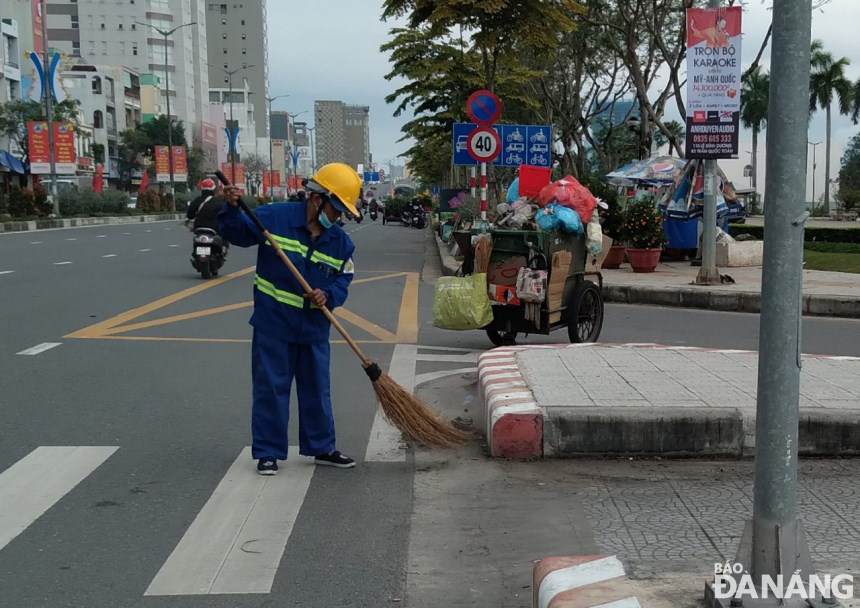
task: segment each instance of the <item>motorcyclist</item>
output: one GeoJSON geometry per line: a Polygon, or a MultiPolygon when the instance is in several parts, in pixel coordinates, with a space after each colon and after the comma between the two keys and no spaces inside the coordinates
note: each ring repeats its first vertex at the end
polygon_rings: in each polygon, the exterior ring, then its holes
{"type": "Polygon", "coordinates": [[[214,180],[210,178],[206,178],[200,182],[201,195],[192,200],[188,207],[186,215],[186,225],[190,224],[193,220],[193,224],[190,229],[195,230],[198,228],[209,228],[217,232],[219,229],[219,221],[217,216],[224,202],[216,198],[216,185],[214,180]]]}
{"type": "Polygon", "coordinates": [[[375,217],[378,214],[379,210],[379,205],[377,200],[374,196],[370,201],[369,206],[369,210],[371,214],[375,217]]]}

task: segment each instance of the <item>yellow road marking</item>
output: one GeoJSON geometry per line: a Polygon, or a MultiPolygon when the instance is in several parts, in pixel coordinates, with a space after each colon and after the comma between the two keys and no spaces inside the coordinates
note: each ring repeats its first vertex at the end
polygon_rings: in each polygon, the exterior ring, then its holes
{"type": "MultiPolygon", "coordinates": [[[[148,336],[135,336],[108,335],[104,336],[100,336],[86,337],[85,339],[121,340],[144,341],[162,341],[216,343],[252,343],[251,339],[208,338],[170,337],[148,336]]],[[[358,344],[380,344],[380,340],[353,340],[358,344]]],[[[343,345],[347,344],[345,340],[330,340],[329,344],[343,345]]]]}
{"type": "Polygon", "coordinates": [[[404,344],[418,343],[418,300],[419,274],[414,272],[406,273],[407,277],[406,282],[401,300],[401,305],[398,319],[397,332],[394,342],[404,344]]]}
{"type": "MultiPolygon", "coordinates": [[[[248,267],[232,274],[197,285],[68,334],[66,338],[153,340],[199,342],[249,342],[243,339],[124,336],[117,335],[133,331],[209,316],[253,306],[251,301],[217,307],[136,323],[129,322],[230,280],[252,273],[256,267],[248,267]]],[[[417,343],[419,274],[414,272],[391,272],[355,280],[351,284],[359,284],[402,277],[406,278],[398,319],[397,333],[393,333],[347,309],[341,308],[335,310],[335,314],[377,338],[378,340],[356,340],[357,343],[417,343]]],[[[332,344],[342,344],[346,341],[336,340],[332,344]]]]}
{"type": "Polygon", "coordinates": [[[339,308],[334,311],[336,316],[340,317],[370,334],[376,336],[381,342],[396,342],[398,336],[372,322],[361,317],[345,308],[339,308]]]}
{"type": "Polygon", "coordinates": [[[243,303],[234,304],[187,313],[139,323],[127,325],[123,325],[109,329],[104,330],[100,335],[102,337],[157,326],[198,318],[253,306],[253,301],[241,302],[243,303]]]}
{"type": "Polygon", "coordinates": [[[76,338],[99,337],[107,330],[137,318],[208,289],[222,284],[228,281],[254,272],[255,267],[252,266],[223,277],[206,282],[165,297],[140,307],[131,310],[111,318],[66,335],[65,338],[76,338]]]}

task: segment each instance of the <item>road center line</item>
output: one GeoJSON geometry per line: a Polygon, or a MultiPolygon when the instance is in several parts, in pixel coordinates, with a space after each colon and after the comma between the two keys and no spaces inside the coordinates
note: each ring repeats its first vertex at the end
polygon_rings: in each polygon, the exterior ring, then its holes
{"type": "Polygon", "coordinates": [[[39,241],[34,241],[34,242],[29,243],[34,245],[37,244],[43,244],[43,242],[39,241]]]}
{"type": "Polygon", "coordinates": [[[144,248],[146,249],[141,249],[138,251],[143,252],[147,252],[152,250],[148,248],[144,248]]]}
{"type": "Polygon", "coordinates": [[[314,466],[310,460],[299,456],[297,447],[290,447],[288,463],[274,476],[260,476],[254,470],[250,446],[242,451],[146,590],[145,595],[189,595],[251,593],[269,593],[277,570],[314,472],[314,466]]]}
{"type": "Polygon", "coordinates": [[[102,256],[104,258],[108,258],[117,257],[117,254],[109,254],[102,256]]]}
{"type": "Polygon", "coordinates": [[[172,248],[176,247],[178,247],[181,245],[176,244],[172,244],[168,246],[172,248]]]}
{"type": "Polygon", "coordinates": [[[65,240],[70,241],[75,241],[78,239],[76,238],[68,238],[65,240]]]}
{"type": "Polygon", "coordinates": [[[62,343],[45,342],[35,346],[17,353],[15,354],[22,355],[36,355],[46,351],[62,344],[62,343]]]}
{"type": "Polygon", "coordinates": [[[65,261],[61,262],[57,262],[53,264],[55,265],[65,265],[72,264],[72,262],[70,261],[65,261]]]}
{"type": "Polygon", "coordinates": [[[7,270],[5,271],[0,271],[0,275],[9,274],[16,272],[11,270],[7,270]]]}
{"type": "Polygon", "coordinates": [[[119,448],[96,446],[41,446],[31,452],[11,467],[0,473],[0,551],[3,548],[110,457],[119,448]]]}
{"type": "Polygon", "coordinates": [[[97,235],[97,238],[106,238],[107,235],[97,235]]]}

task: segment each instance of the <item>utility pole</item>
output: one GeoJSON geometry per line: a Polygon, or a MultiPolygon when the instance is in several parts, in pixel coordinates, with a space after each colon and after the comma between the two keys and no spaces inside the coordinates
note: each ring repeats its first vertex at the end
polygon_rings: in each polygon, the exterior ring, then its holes
{"type": "Polygon", "coordinates": [[[42,14],[41,23],[41,29],[43,44],[43,57],[44,89],[46,109],[47,125],[49,148],[50,172],[49,192],[50,192],[54,216],[60,216],[59,203],[57,195],[56,171],[54,141],[52,85],[48,57],[49,55],[46,23],[47,19],[46,0],[41,0],[41,10],[42,14]]]}
{"type": "Polygon", "coordinates": [[[195,25],[197,21],[193,21],[178,26],[170,30],[163,30],[148,23],[140,22],[135,23],[146,26],[151,28],[164,37],[164,55],[165,89],[168,135],[168,152],[169,174],[169,191],[171,195],[171,211],[175,211],[174,172],[172,137],[172,130],[173,122],[170,107],[168,48],[168,38],[175,32],[181,28],[195,25]]]}
{"type": "MultiPolygon", "coordinates": [[[[802,525],[797,516],[797,473],[801,352],[803,236],[805,223],[809,216],[805,200],[807,141],[805,127],[808,119],[811,25],[811,0],[780,0],[773,5],[773,30],[768,121],[766,191],[771,202],[764,211],[767,234],[764,244],[759,350],[753,518],[744,531],[737,559],[752,576],[753,584],[760,585],[763,576],[783,575],[785,586],[794,573],[799,573],[805,584],[814,572],[802,525]]],[[[791,608],[808,605],[798,596],[781,600],[771,597],[754,601],[756,606],[791,608]]]]}
{"type": "MultiPolygon", "coordinates": [[[[716,230],[717,216],[716,212],[717,202],[717,164],[715,159],[706,159],[703,166],[704,176],[704,196],[702,250],[702,261],[696,280],[696,284],[705,285],[719,284],[721,281],[719,272],[716,266],[716,230]]],[[[709,0],[708,7],[712,9],[720,9],[720,0],[709,0]]]]}
{"type": "Polygon", "coordinates": [[[270,172],[269,177],[269,197],[274,198],[272,193],[273,183],[273,177],[274,173],[273,168],[272,120],[272,102],[278,99],[289,97],[288,93],[271,97],[265,97],[268,104],[269,141],[269,147],[270,159],[269,168],[270,172]]]}
{"type": "MultiPolygon", "coordinates": [[[[240,68],[230,70],[221,66],[216,66],[224,72],[228,77],[228,101],[229,107],[230,135],[228,143],[230,144],[231,177],[231,181],[237,181],[235,148],[237,143],[236,138],[238,134],[238,126],[235,127],[236,131],[233,130],[235,124],[233,114],[233,99],[232,76],[239,71],[255,67],[255,64],[244,65],[240,68]]],[[[210,63],[210,67],[215,65],[210,63]]]]}
{"type": "Polygon", "coordinates": [[[288,153],[290,156],[289,160],[285,158],[285,164],[287,164],[287,192],[289,192],[289,165],[292,164],[293,170],[292,172],[294,177],[296,177],[296,191],[299,187],[296,168],[296,164],[293,160],[292,152],[293,153],[292,148],[295,142],[291,137],[290,119],[292,119],[293,131],[295,126],[295,119],[299,116],[308,112],[306,111],[302,111],[298,113],[294,113],[286,112],[287,118],[288,153]]]}
{"type": "Polygon", "coordinates": [[[809,142],[808,140],[807,144],[813,146],[813,157],[812,180],[812,208],[815,209],[816,203],[815,193],[816,179],[815,172],[817,167],[816,160],[816,152],[817,146],[824,142],[809,142]]]}
{"type": "Polygon", "coordinates": [[[309,127],[308,130],[309,134],[312,159],[312,169],[311,173],[315,174],[316,172],[315,147],[316,143],[315,138],[315,127],[309,127]]]}

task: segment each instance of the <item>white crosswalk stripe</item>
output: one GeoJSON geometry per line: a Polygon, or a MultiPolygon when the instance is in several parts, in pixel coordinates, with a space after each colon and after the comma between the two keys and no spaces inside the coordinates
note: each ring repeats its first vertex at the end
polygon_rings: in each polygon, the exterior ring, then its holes
{"type": "Polygon", "coordinates": [[[0,474],[0,551],[2,549],[109,458],[119,448],[112,446],[40,446],[0,474]]]}
{"type": "Polygon", "coordinates": [[[249,447],[242,451],[149,586],[145,595],[265,594],[270,592],[276,572],[313,475],[314,467],[312,460],[299,456],[297,448],[290,448],[288,463],[274,476],[257,475],[249,447]]]}

